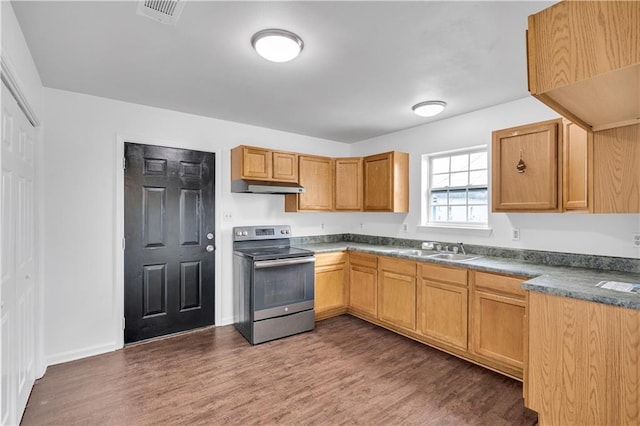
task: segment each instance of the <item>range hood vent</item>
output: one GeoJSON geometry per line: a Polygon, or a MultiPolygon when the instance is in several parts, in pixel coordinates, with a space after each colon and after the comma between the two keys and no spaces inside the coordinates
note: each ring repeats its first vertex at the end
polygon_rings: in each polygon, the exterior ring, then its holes
{"type": "Polygon", "coordinates": [[[175,25],[181,14],[186,0],[139,0],[137,14],[154,20],[167,25],[175,25]]]}
{"type": "Polygon", "coordinates": [[[305,188],[296,183],[276,182],[259,181],[238,179],[231,181],[231,192],[238,193],[250,193],[273,194],[299,194],[305,192],[305,188]]]}

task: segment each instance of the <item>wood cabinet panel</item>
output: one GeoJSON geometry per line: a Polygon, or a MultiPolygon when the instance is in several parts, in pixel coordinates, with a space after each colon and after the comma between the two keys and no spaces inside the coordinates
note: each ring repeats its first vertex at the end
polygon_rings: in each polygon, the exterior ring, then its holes
{"type": "Polygon", "coordinates": [[[408,168],[409,154],[394,151],[386,153],[365,157],[363,166],[364,172],[364,211],[408,212],[409,196],[409,177],[408,168]]]}
{"type": "Polygon", "coordinates": [[[270,180],[272,177],[272,151],[267,149],[244,146],[238,146],[231,151],[232,163],[232,180],[239,179],[259,179],[270,180]]]}
{"type": "Polygon", "coordinates": [[[477,289],[486,289],[493,292],[504,293],[525,299],[527,291],[521,288],[521,284],[524,278],[507,276],[477,271],[474,272],[474,287],[477,289]]]}
{"type": "Polygon", "coordinates": [[[272,152],[273,172],[273,179],[280,181],[285,181],[298,182],[298,157],[296,153],[272,152]]]}
{"type": "Polygon", "coordinates": [[[640,213],[640,168],[638,159],[640,159],[640,124],[602,131],[594,133],[593,149],[594,161],[593,167],[594,171],[593,183],[594,187],[594,213],[640,213]]]}
{"type": "Polygon", "coordinates": [[[440,282],[455,284],[467,287],[467,269],[462,268],[448,267],[431,264],[423,264],[425,263],[419,265],[421,277],[431,280],[436,280],[440,282]]]}
{"type": "Polygon", "coordinates": [[[392,258],[386,258],[380,257],[378,264],[378,282],[379,302],[378,315],[381,320],[390,322],[394,325],[411,330],[416,330],[416,263],[392,258]]]}
{"type": "Polygon", "coordinates": [[[563,177],[563,189],[562,193],[563,203],[563,209],[566,211],[588,211],[592,208],[593,186],[592,187],[593,177],[592,163],[593,157],[593,134],[584,130],[576,124],[564,119],[563,124],[564,128],[562,133],[563,161],[562,175],[563,177]]]}
{"type": "Polygon", "coordinates": [[[427,264],[420,264],[419,268],[420,276],[418,292],[419,333],[446,345],[466,352],[468,339],[468,298],[467,273],[466,269],[427,264]]]}
{"type": "Polygon", "coordinates": [[[371,316],[377,318],[378,313],[377,268],[377,257],[372,255],[360,254],[351,253],[349,257],[349,308],[371,316]]]}
{"type": "Polygon", "coordinates": [[[562,120],[552,120],[544,122],[495,131],[492,136],[492,211],[558,211],[560,206],[558,194],[561,189],[558,177],[558,171],[561,166],[559,162],[561,156],[559,140],[559,128],[562,120]],[[522,158],[525,166],[524,170],[518,170],[517,166],[522,158]]]}
{"type": "Polygon", "coordinates": [[[527,389],[526,405],[539,413],[539,425],[605,425],[637,424],[640,414],[640,311],[539,293],[531,292],[529,299],[529,368],[525,385],[527,389]]]}
{"type": "Polygon", "coordinates": [[[363,158],[337,158],[335,161],[335,209],[341,211],[360,211],[363,207],[363,158]]]}
{"type": "Polygon", "coordinates": [[[529,90],[534,96],[564,116],[579,124],[583,128],[595,131],[638,123],[640,119],[640,88],[638,84],[640,77],[640,1],[562,1],[529,17],[527,39],[529,90]]]}
{"type": "Polygon", "coordinates": [[[527,316],[527,292],[520,288],[520,282],[525,279],[475,271],[471,271],[470,275],[471,287],[471,298],[470,321],[471,326],[470,345],[470,352],[481,359],[485,359],[498,369],[508,372],[519,378],[523,377],[525,355],[524,351],[527,343],[528,329],[526,320],[527,316]]]}
{"type": "Polygon", "coordinates": [[[306,211],[333,211],[334,185],[334,163],[332,158],[315,156],[299,155],[298,162],[299,184],[305,188],[306,192],[301,194],[289,194],[285,196],[285,211],[289,212],[306,211]]]}
{"type": "Polygon", "coordinates": [[[316,320],[323,319],[346,312],[347,302],[347,295],[346,268],[347,256],[345,252],[316,254],[315,275],[315,301],[314,306],[315,310],[316,320]]]}
{"type": "Polygon", "coordinates": [[[426,336],[433,338],[443,343],[467,351],[468,332],[467,328],[468,318],[468,290],[466,286],[460,286],[443,283],[422,278],[420,282],[419,301],[419,310],[420,314],[419,327],[420,332],[426,336]]]}

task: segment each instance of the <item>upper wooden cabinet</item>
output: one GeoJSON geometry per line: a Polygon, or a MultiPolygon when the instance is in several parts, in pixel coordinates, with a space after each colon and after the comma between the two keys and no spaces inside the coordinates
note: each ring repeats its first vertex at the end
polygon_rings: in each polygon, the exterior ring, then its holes
{"type": "Polygon", "coordinates": [[[335,211],[361,211],[363,208],[363,158],[335,158],[335,211]]]}
{"type": "Polygon", "coordinates": [[[231,150],[231,180],[242,179],[285,182],[298,182],[298,168],[297,153],[274,151],[262,148],[246,146],[239,146],[231,150]]]}
{"type": "Polygon", "coordinates": [[[364,158],[364,211],[370,211],[403,212],[408,212],[409,208],[409,154],[401,152],[392,151],[386,153],[369,156],[364,158]]]}
{"type": "Polygon", "coordinates": [[[594,133],[593,152],[594,161],[593,168],[594,201],[593,212],[598,213],[640,213],[640,165],[638,159],[640,159],[640,124],[629,126],[606,130],[594,133]]]}
{"type": "Polygon", "coordinates": [[[588,132],[569,120],[563,120],[562,143],[563,160],[562,165],[562,201],[564,211],[587,212],[592,211],[593,205],[593,133],[588,132]]]}
{"type": "Polygon", "coordinates": [[[640,123],[640,1],[563,1],[529,17],[527,39],[529,88],[531,94],[553,109],[586,129],[595,131],[640,123]]]}
{"type": "Polygon", "coordinates": [[[560,207],[558,195],[560,191],[558,175],[561,165],[561,146],[560,141],[562,120],[558,119],[496,131],[492,135],[492,211],[558,211],[560,207]]]}
{"type": "Polygon", "coordinates": [[[301,194],[287,194],[285,197],[285,211],[289,212],[308,211],[333,211],[334,183],[334,163],[332,158],[315,156],[299,155],[298,158],[299,164],[298,168],[299,172],[299,184],[305,188],[306,192],[301,194]]]}

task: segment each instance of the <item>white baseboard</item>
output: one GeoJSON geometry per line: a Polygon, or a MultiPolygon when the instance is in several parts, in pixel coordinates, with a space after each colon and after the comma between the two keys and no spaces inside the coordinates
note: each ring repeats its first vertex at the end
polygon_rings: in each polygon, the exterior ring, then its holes
{"type": "Polygon", "coordinates": [[[107,344],[94,346],[50,355],[46,356],[45,360],[47,366],[58,364],[92,356],[106,353],[114,351],[121,348],[114,342],[107,344]]]}
{"type": "Polygon", "coordinates": [[[221,318],[221,322],[215,325],[218,326],[222,326],[231,325],[234,323],[233,319],[233,315],[229,317],[221,318]]]}

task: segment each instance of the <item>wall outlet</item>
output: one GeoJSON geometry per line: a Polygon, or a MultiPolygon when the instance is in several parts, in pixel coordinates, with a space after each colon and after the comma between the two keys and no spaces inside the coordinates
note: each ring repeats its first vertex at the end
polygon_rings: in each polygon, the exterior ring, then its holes
{"type": "Polygon", "coordinates": [[[632,241],[633,247],[638,248],[640,248],[640,233],[635,233],[633,234],[632,235],[632,241]]]}
{"type": "Polygon", "coordinates": [[[408,224],[403,224],[402,227],[402,231],[405,233],[409,232],[408,231],[408,224]]]}
{"type": "Polygon", "coordinates": [[[365,224],[364,223],[360,223],[360,228],[363,229],[365,228],[365,224]]]}
{"type": "Polygon", "coordinates": [[[519,241],[520,239],[520,229],[518,228],[512,228],[511,239],[513,241],[519,241]]]}
{"type": "Polygon", "coordinates": [[[227,211],[228,212],[223,212],[223,221],[229,222],[233,220],[233,216],[232,213],[227,211]]]}
{"type": "Polygon", "coordinates": [[[323,223],[322,222],[320,226],[323,231],[325,228],[325,224],[323,223]]]}

